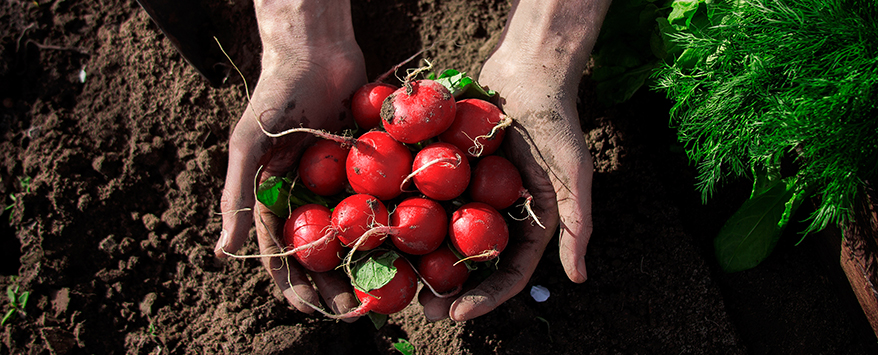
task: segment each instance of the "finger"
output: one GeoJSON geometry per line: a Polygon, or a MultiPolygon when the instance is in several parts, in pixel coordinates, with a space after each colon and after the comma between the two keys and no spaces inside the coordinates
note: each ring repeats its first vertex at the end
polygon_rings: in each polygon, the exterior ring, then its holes
{"type": "Polygon", "coordinates": [[[225,252],[234,253],[246,242],[249,231],[253,223],[253,208],[255,203],[254,184],[260,160],[267,150],[267,140],[258,138],[261,134],[254,134],[254,126],[251,121],[246,119],[247,112],[235,128],[230,140],[229,163],[220,205],[223,222],[221,236],[215,247],[215,254],[221,258],[226,258],[225,252]],[[257,143],[247,139],[258,139],[257,143]]]}
{"type": "Polygon", "coordinates": [[[585,258],[587,247],[593,228],[591,212],[591,195],[593,167],[591,154],[587,151],[583,135],[572,132],[582,132],[578,126],[565,131],[569,133],[558,138],[555,150],[558,154],[553,154],[551,168],[552,172],[549,176],[557,196],[558,209],[560,217],[560,226],[559,230],[560,240],[559,249],[560,259],[567,275],[571,281],[578,283],[586,282],[587,276],[585,258]]]}
{"type": "MultiPolygon", "coordinates": [[[[466,292],[452,303],[449,310],[449,317],[455,321],[462,321],[472,319],[490,312],[498,306],[523,290],[533,273],[546,246],[546,241],[540,240],[545,238],[531,238],[512,242],[500,255],[501,260],[497,270],[475,288],[466,292]]],[[[525,228],[525,235],[541,235],[545,233],[541,227],[531,226],[526,222],[515,224],[525,228]]]]}
{"type": "MultiPolygon", "coordinates": [[[[300,311],[310,314],[319,303],[318,294],[309,280],[305,270],[292,257],[262,257],[263,265],[290,304],[300,311]]],[[[260,203],[256,205],[256,231],[260,254],[276,254],[281,252],[283,220],[277,217],[260,203]]]]}
{"type": "MultiPolygon", "coordinates": [[[[330,308],[333,314],[343,314],[359,306],[358,300],[352,291],[350,282],[344,275],[334,271],[320,273],[312,273],[311,276],[324,301],[330,308]]],[[[358,318],[346,318],[342,320],[348,323],[354,323],[358,318]]]]}
{"type": "Polygon", "coordinates": [[[537,142],[534,137],[544,137],[549,131],[539,131],[539,129],[549,129],[542,125],[529,126],[527,130],[520,124],[514,124],[507,132],[505,140],[507,155],[521,171],[523,182],[533,197],[533,211],[545,228],[541,227],[529,219],[515,224],[510,230],[512,240],[500,256],[501,260],[498,270],[475,288],[465,293],[452,304],[449,313],[452,320],[459,321],[475,318],[488,312],[518,293],[526,286],[559,222],[555,191],[550,179],[552,151],[542,152],[537,148],[537,142]]]}
{"type": "Polygon", "coordinates": [[[418,296],[418,302],[423,306],[424,315],[427,321],[433,322],[441,320],[449,317],[449,311],[452,304],[456,299],[451,297],[444,298],[436,297],[430,289],[426,287],[423,287],[418,296]]]}
{"type": "MultiPolygon", "coordinates": [[[[512,150],[518,165],[525,161],[522,173],[526,186],[531,186],[536,202],[546,198],[551,198],[557,202],[557,213],[560,217],[560,259],[569,279],[578,283],[584,282],[587,277],[585,262],[586,249],[593,229],[591,214],[591,194],[593,167],[592,158],[586,147],[578,120],[569,117],[578,117],[572,108],[536,113],[526,118],[531,120],[526,129],[519,125],[513,126],[510,145],[530,148],[512,150]],[[555,193],[552,197],[547,193],[542,197],[535,194],[543,192],[545,180],[550,184],[550,189],[555,193]],[[541,171],[546,175],[547,180],[540,179],[541,171]]],[[[548,229],[554,230],[557,225],[544,223],[548,229]]]]}

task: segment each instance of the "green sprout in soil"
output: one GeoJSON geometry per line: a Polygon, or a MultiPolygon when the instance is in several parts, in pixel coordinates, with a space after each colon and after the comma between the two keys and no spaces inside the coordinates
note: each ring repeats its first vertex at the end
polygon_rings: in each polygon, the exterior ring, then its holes
{"type": "Polygon", "coordinates": [[[546,324],[547,328],[547,332],[548,338],[550,342],[553,342],[551,335],[551,326],[549,321],[543,317],[539,316],[535,316],[536,319],[546,324]]]}
{"type": "Polygon", "coordinates": [[[415,355],[416,353],[414,345],[407,340],[399,337],[398,341],[392,344],[395,349],[404,355],[415,355]]]}
{"type": "MultiPolygon", "coordinates": [[[[26,194],[30,192],[31,184],[31,178],[26,176],[19,179],[20,189],[26,194]]],[[[11,211],[15,207],[15,203],[17,200],[16,194],[10,194],[9,197],[12,202],[4,208],[4,211],[11,211]]],[[[12,222],[13,215],[11,212],[9,215],[9,222],[12,222]]]]}
{"type": "Polygon", "coordinates": [[[21,291],[19,286],[15,284],[7,285],[7,297],[8,299],[7,310],[0,322],[0,326],[3,326],[19,317],[23,318],[27,316],[25,309],[27,305],[30,294],[30,291],[21,291]]]}
{"type": "Polygon", "coordinates": [[[675,103],[671,111],[671,120],[690,160],[697,164],[699,188],[705,200],[728,178],[750,177],[754,182],[750,200],[731,218],[715,241],[715,248],[721,267],[730,272],[751,268],[763,260],[771,251],[797,207],[806,199],[813,198],[817,205],[803,234],[813,233],[829,226],[842,226],[852,222],[857,199],[863,195],[867,184],[878,181],[878,11],[873,0],[739,0],[733,1],[675,0],[667,22],[665,35],[682,50],[674,63],[656,71],[656,88],[665,92],[675,103]]]}

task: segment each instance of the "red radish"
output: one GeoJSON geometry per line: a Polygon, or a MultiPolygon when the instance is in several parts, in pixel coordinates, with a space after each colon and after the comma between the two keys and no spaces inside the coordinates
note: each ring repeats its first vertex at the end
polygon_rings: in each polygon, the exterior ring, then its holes
{"type": "Polygon", "coordinates": [[[435,137],[447,129],[452,123],[455,116],[456,104],[453,96],[445,86],[433,80],[417,80],[408,82],[385,99],[381,111],[382,122],[385,130],[398,141],[411,144],[435,137]]]}
{"type": "Polygon", "coordinates": [[[332,234],[330,218],[331,212],[327,207],[315,204],[308,204],[295,208],[285,223],[283,236],[285,243],[293,248],[298,248],[316,242],[315,245],[296,252],[294,256],[302,266],[311,271],[318,272],[325,272],[333,269],[340,265],[342,253],[344,249],[337,239],[332,234]]]}
{"type": "Polygon", "coordinates": [[[495,155],[491,155],[483,158],[477,163],[473,172],[472,179],[469,188],[469,195],[475,201],[486,203],[498,210],[502,210],[509,207],[517,200],[522,197],[528,197],[529,193],[524,188],[522,184],[522,179],[518,170],[510,161],[500,156],[495,155]]]}
{"type": "Polygon", "coordinates": [[[381,244],[389,231],[389,214],[383,203],[375,197],[365,194],[354,194],[339,202],[332,211],[331,220],[332,229],[336,232],[341,243],[346,246],[356,246],[356,250],[372,250],[381,244]]]}
{"type": "Polygon", "coordinates": [[[347,181],[345,167],[348,150],[338,143],[333,141],[321,139],[305,150],[300,160],[299,167],[299,175],[306,187],[311,191],[318,195],[325,196],[330,196],[342,192],[347,181]]]}
{"type": "Polygon", "coordinates": [[[338,318],[348,318],[361,316],[367,314],[369,311],[381,314],[392,314],[400,311],[406,307],[415,297],[417,290],[417,285],[418,279],[414,269],[408,261],[394,252],[389,252],[383,256],[389,254],[397,255],[391,264],[396,268],[396,272],[392,279],[387,283],[379,288],[368,290],[362,290],[357,287],[354,288],[355,293],[361,303],[359,307],[345,314],[339,315],[338,318]]]}
{"type": "Polygon", "coordinates": [[[390,84],[378,82],[374,82],[366,84],[356,91],[352,97],[351,102],[352,115],[356,123],[362,130],[366,131],[379,126],[381,119],[380,113],[383,101],[398,88],[390,84]]]}
{"type": "Polygon", "coordinates": [[[364,134],[357,139],[347,157],[346,166],[347,178],[354,191],[361,194],[370,194],[382,200],[388,200],[396,197],[402,193],[403,183],[406,178],[411,172],[413,158],[411,153],[406,146],[395,140],[385,132],[379,131],[371,131],[364,134]]]}
{"type": "Polygon", "coordinates": [[[455,118],[451,126],[438,137],[440,141],[453,144],[466,153],[468,157],[478,157],[492,154],[499,148],[505,135],[505,128],[511,124],[511,119],[500,111],[498,107],[491,103],[480,99],[465,99],[457,102],[455,118]]]}
{"type": "Polygon", "coordinates": [[[469,188],[469,194],[472,200],[485,203],[499,210],[507,209],[520,198],[525,198],[524,208],[535,223],[541,227],[545,228],[531,208],[533,198],[529,191],[523,187],[522,180],[519,170],[509,161],[501,156],[491,155],[483,158],[476,164],[469,188]]]}
{"type": "Polygon", "coordinates": [[[509,234],[506,222],[497,210],[487,204],[479,202],[470,202],[457,209],[452,215],[449,230],[449,238],[453,246],[469,260],[478,261],[486,261],[497,257],[505,248],[509,239],[509,234]]]}
{"type": "Polygon", "coordinates": [[[418,152],[414,159],[411,177],[417,189],[426,196],[439,201],[450,200],[457,197],[465,191],[470,181],[471,172],[469,164],[462,151],[453,145],[446,143],[438,142],[429,145],[418,152]]]}
{"type": "Polygon", "coordinates": [[[446,245],[428,254],[421,256],[416,267],[416,269],[424,282],[434,293],[439,294],[449,293],[453,294],[457,293],[469,276],[469,270],[464,263],[457,263],[461,259],[446,245]]]}
{"type": "Polygon", "coordinates": [[[399,203],[391,217],[391,225],[397,234],[391,235],[391,241],[402,252],[412,255],[423,255],[435,250],[441,245],[445,238],[448,226],[448,218],[444,209],[437,201],[420,197],[410,197],[399,203]]]}

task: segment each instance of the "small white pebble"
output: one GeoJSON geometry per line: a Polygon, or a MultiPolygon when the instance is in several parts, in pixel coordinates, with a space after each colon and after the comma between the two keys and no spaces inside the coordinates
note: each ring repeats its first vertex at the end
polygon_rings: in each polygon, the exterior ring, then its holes
{"type": "Polygon", "coordinates": [[[80,70],[79,75],[79,79],[81,83],[84,83],[86,79],[86,73],[84,69],[84,68],[80,70]]]}
{"type": "Polygon", "coordinates": [[[540,285],[533,285],[530,291],[530,294],[533,299],[538,302],[543,302],[548,299],[550,295],[550,291],[546,288],[540,285]]]}

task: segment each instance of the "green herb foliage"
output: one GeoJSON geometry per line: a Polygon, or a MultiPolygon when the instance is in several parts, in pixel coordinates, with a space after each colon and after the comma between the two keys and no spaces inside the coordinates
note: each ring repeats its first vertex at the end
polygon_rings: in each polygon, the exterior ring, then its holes
{"type": "Polygon", "coordinates": [[[654,69],[659,66],[668,55],[667,42],[662,37],[661,23],[656,20],[666,17],[670,11],[667,5],[668,0],[617,0],[612,2],[604,21],[592,55],[594,66],[590,79],[595,82],[598,102],[609,105],[626,101],[643,86],[647,83],[654,69]]]}
{"type": "Polygon", "coordinates": [[[657,87],[675,101],[670,118],[690,158],[697,163],[701,192],[706,200],[726,178],[751,175],[752,169],[777,169],[778,155],[794,157],[796,186],[799,192],[811,188],[821,200],[805,233],[851,220],[854,202],[865,181],[875,182],[878,159],[878,18],[878,2],[863,0],[740,0],[721,4],[697,1],[705,10],[700,15],[681,5],[678,12],[690,14],[697,26],[685,31],[669,31],[669,35],[683,50],[677,61],[656,71],[657,87]]]}

